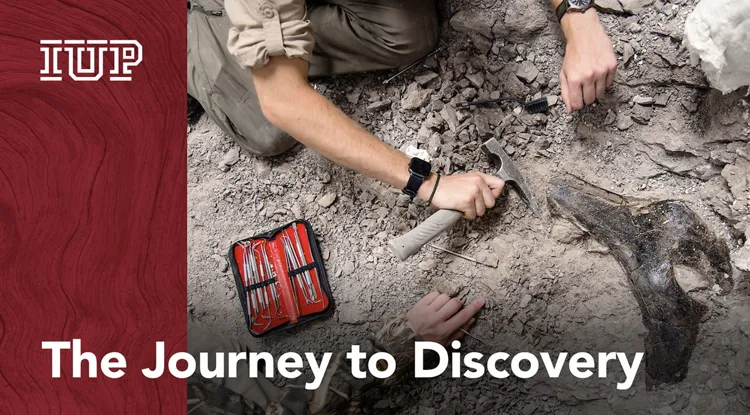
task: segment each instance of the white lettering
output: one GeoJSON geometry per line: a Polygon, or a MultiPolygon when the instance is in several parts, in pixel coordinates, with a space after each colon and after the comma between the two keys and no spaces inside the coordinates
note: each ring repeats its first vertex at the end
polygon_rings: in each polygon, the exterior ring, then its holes
{"type": "Polygon", "coordinates": [[[544,352],[540,354],[545,367],[550,378],[558,378],[561,373],[566,359],[567,359],[568,352],[563,352],[558,356],[557,361],[553,366],[551,358],[549,353],[544,352]]]}
{"type": "Polygon", "coordinates": [[[314,376],[314,381],[311,383],[309,382],[305,384],[307,390],[314,390],[319,388],[323,380],[323,378],[332,356],[332,353],[328,352],[323,354],[320,364],[317,364],[313,353],[306,353],[306,356],[310,365],[311,370],[314,376]]]}
{"type": "Polygon", "coordinates": [[[52,378],[60,378],[61,374],[61,350],[66,350],[70,349],[70,342],[62,341],[42,341],[42,350],[52,350],[52,378]]]}
{"type": "Polygon", "coordinates": [[[628,364],[627,355],[624,353],[618,353],[618,358],[624,371],[626,375],[626,379],[625,382],[619,383],[617,385],[617,390],[626,390],[631,387],[637,373],[640,364],[644,354],[645,353],[639,352],[635,354],[634,359],[632,364],[628,364]]]}
{"type": "Polygon", "coordinates": [[[593,372],[590,370],[585,370],[581,371],[581,369],[589,369],[595,367],[595,363],[593,357],[589,353],[581,352],[573,355],[570,360],[569,365],[569,369],[571,373],[574,376],[580,379],[584,379],[592,376],[593,372]]]}
{"type": "Polygon", "coordinates": [[[353,345],[351,351],[346,354],[346,358],[351,361],[351,366],[352,374],[355,378],[360,379],[366,378],[367,373],[361,370],[361,360],[366,359],[366,354],[360,351],[359,345],[353,345]]]}
{"type": "Polygon", "coordinates": [[[521,352],[514,356],[511,362],[511,370],[513,371],[514,375],[520,378],[525,379],[535,376],[538,371],[539,365],[538,361],[535,355],[531,353],[525,352],[521,352]],[[521,369],[520,364],[522,360],[527,360],[530,364],[529,369],[525,370],[521,369]]]}
{"type": "Polygon", "coordinates": [[[150,379],[155,379],[159,377],[163,374],[164,370],[164,342],[160,341],[156,343],[156,360],[154,369],[141,369],[144,376],[150,379]]]}
{"type": "Polygon", "coordinates": [[[105,355],[102,359],[101,368],[102,372],[106,377],[116,379],[121,378],[125,374],[123,370],[119,369],[126,369],[126,362],[124,357],[121,353],[115,352],[110,352],[105,355]],[[118,369],[113,371],[112,369],[118,369]]]}
{"type": "Polygon", "coordinates": [[[300,370],[303,366],[303,362],[301,357],[298,353],[288,352],[281,355],[278,362],[278,370],[281,375],[288,379],[295,379],[301,375],[301,371],[300,370]]]}
{"type": "Polygon", "coordinates": [[[169,372],[174,376],[179,379],[185,379],[191,376],[195,372],[196,366],[196,362],[193,356],[186,352],[178,352],[171,356],[168,363],[169,372]],[[187,367],[185,370],[180,370],[177,366],[181,360],[185,360],[187,367]]]}
{"type": "Polygon", "coordinates": [[[449,362],[449,357],[447,352],[443,346],[438,343],[432,342],[415,342],[415,378],[433,378],[438,376],[446,370],[449,362]],[[423,355],[425,350],[430,350],[436,352],[439,357],[439,363],[434,369],[424,369],[424,357],[423,355]]]}

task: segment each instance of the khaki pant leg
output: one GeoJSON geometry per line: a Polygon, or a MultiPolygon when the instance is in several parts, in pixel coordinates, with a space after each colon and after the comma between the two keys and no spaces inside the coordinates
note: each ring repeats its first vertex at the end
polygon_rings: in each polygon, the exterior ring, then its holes
{"type": "Polygon", "coordinates": [[[200,353],[207,353],[209,358],[207,367],[212,368],[216,366],[215,354],[219,352],[224,353],[224,370],[225,377],[212,379],[212,381],[240,395],[264,409],[268,408],[270,404],[278,401],[281,396],[281,389],[273,384],[270,380],[262,377],[254,379],[250,378],[247,360],[243,360],[236,366],[237,378],[228,378],[228,354],[232,352],[251,352],[249,346],[227,336],[223,336],[215,332],[189,314],[187,332],[187,351],[198,361],[200,353]]]}
{"type": "Polygon", "coordinates": [[[293,146],[297,141],[270,123],[263,115],[253,83],[251,71],[240,66],[227,49],[228,32],[232,24],[222,11],[223,4],[210,0],[195,2],[188,15],[188,94],[198,100],[212,120],[244,148],[257,155],[272,156],[280,154],[293,146]],[[212,10],[223,14],[219,16],[211,14],[212,10]]]}
{"type": "Polygon", "coordinates": [[[434,0],[308,0],[308,15],[315,31],[316,43],[309,73],[314,76],[370,71],[394,68],[412,63],[432,51],[438,43],[439,28],[434,0]]]}

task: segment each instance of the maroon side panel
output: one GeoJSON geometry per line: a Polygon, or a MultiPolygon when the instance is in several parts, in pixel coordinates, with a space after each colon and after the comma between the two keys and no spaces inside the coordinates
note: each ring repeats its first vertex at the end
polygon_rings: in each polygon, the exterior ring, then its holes
{"type": "MultiPolygon", "coordinates": [[[[156,341],[166,341],[167,354],[185,350],[186,312],[186,147],[185,91],[186,73],[186,5],[184,1],[106,0],[0,0],[0,413],[184,413],[186,406],[186,382],[167,375],[154,381],[143,377],[141,369],[153,365],[156,341]],[[45,40],[137,40],[143,47],[143,61],[133,69],[131,82],[115,82],[104,77],[96,82],[74,82],[65,70],[60,82],[40,82],[44,61],[39,42],[45,40]],[[71,351],[63,352],[61,379],[51,377],[51,352],[41,349],[41,341],[68,341],[81,338],[83,349],[100,357],[115,350],[128,359],[124,378],[108,380],[98,369],[96,379],[72,378],[71,351]]],[[[108,56],[105,67],[108,72],[113,60],[108,56]]]]}

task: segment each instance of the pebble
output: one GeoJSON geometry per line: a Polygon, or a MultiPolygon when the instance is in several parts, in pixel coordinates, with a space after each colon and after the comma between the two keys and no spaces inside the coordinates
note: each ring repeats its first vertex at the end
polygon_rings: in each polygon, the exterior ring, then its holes
{"type": "Polygon", "coordinates": [[[406,91],[402,99],[401,104],[402,108],[406,110],[415,110],[422,107],[427,103],[431,90],[426,89],[422,89],[417,82],[414,82],[408,86],[406,91]]]}
{"type": "Polygon", "coordinates": [[[384,109],[390,107],[392,101],[388,100],[380,100],[382,101],[377,101],[369,105],[368,104],[367,110],[370,111],[379,110],[384,109]]]}
{"type": "Polygon", "coordinates": [[[222,168],[222,171],[228,171],[229,167],[235,165],[239,160],[239,150],[236,146],[227,152],[222,159],[220,163],[220,168],[222,168]]]}
{"type": "Polygon", "coordinates": [[[522,81],[526,83],[530,83],[534,81],[539,74],[539,70],[532,62],[528,61],[523,61],[519,66],[516,72],[516,76],[522,81]]]}
{"type": "Polygon", "coordinates": [[[360,92],[359,90],[355,90],[355,91],[351,93],[346,95],[346,98],[348,102],[354,105],[355,105],[359,102],[360,96],[360,92]]]}
{"type": "Polygon", "coordinates": [[[429,259],[427,260],[422,261],[418,264],[418,268],[422,270],[423,271],[430,271],[436,268],[436,261],[433,259],[429,259]]]}
{"type": "Polygon", "coordinates": [[[651,118],[653,112],[652,108],[636,104],[633,107],[631,117],[634,121],[644,125],[648,124],[651,118]]]}
{"type": "Polygon", "coordinates": [[[458,128],[459,124],[458,118],[455,109],[451,106],[446,104],[440,112],[440,115],[445,121],[452,132],[456,132],[457,128],[458,128]]]}
{"type": "Polygon", "coordinates": [[[298,203],[294,203],[290,209],[294,216],[294,217],[298,219],[303,217],[302,212],[301,206],[298,203]]]}
{"type": "Polygon", "coordinates": [[[557,95],[550,95],[548,96],[547,97],[548,105],[551,106],[557,105],[559,98],[557,95]]]}
{"type": "Polygon", "coordinates": [[[633,97],[633,102],[636,104],[648,106],[653,104],[655,100],[654,99],[653,97],[644,96],[640,95],[637,95],[633,97]]]}
{"type": "Polygon", "coordinates": [[[596,0],[597,9],[606,12],[611,13],[620,14],[624,13],[622,6],[618,0],[596,0]]]}
{"type": "Polygon", "coordinates": [[[317,203],[322,207],[327,208],[331,206],[336,200],[338,195],[334,192],[330,192],[325,195],[319,199],[317,203]]]}
{"type": "Polygon", "coordinates": [[[444,278],[439,278],[434,284],[433,289],[437,292],[445,294],[451,297],[457,296],[460,291],[463,288],[454,282],[444,278]]]}
{"type": "Polygon", "coordinates": [[[618,130],[623,131],[629,129],[633,124],[634,123],[632,119],[629,114],[619,114],[617,117],[617,122],[616,126],[618,130]]]}
{"type": "Polygon", "coordinates": [[[438,78],[438,74],[432,71],[428,71],[416,76],[415,79],[419,84],[423,86],[427,84],[431,81],[437,78],[438,78]]]}
{"type": "Polygon", "coordinates": [[[482,72],[477,72],[473,74],[467,74],[466,77],[476,88],[481,88],[485,81],[484,76],[482,72]]]}
{"type": "Polygon", "coordinates": [[[654,99],[654,105],[663,107],[667,105],[671,94],[667,92],[668,93],[664,93],[657,95],[654,99]]]}
{"type": "Polygon", "coordinates": [[[623,44],[622,61],[623,65],[626,65],[633,57],[635,53],[635,52],[634,48],[628,43],[623,44]]]}

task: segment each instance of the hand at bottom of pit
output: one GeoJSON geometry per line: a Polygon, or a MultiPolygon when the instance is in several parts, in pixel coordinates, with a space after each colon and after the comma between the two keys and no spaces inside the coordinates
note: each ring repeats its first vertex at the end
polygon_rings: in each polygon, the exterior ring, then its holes
{"type": "Polygon", "coordinates": [[[412,327],[422,340],[435,342],[446,345],[455,340],[462,338],[464,334],[461,329],[468,330],[476,319],[476,315],[486,303],[484,297],[479,297],[464,308],[462,301],[437,292],[431,292],[421,299],[407,314],[407,318],[412,327]]]}

